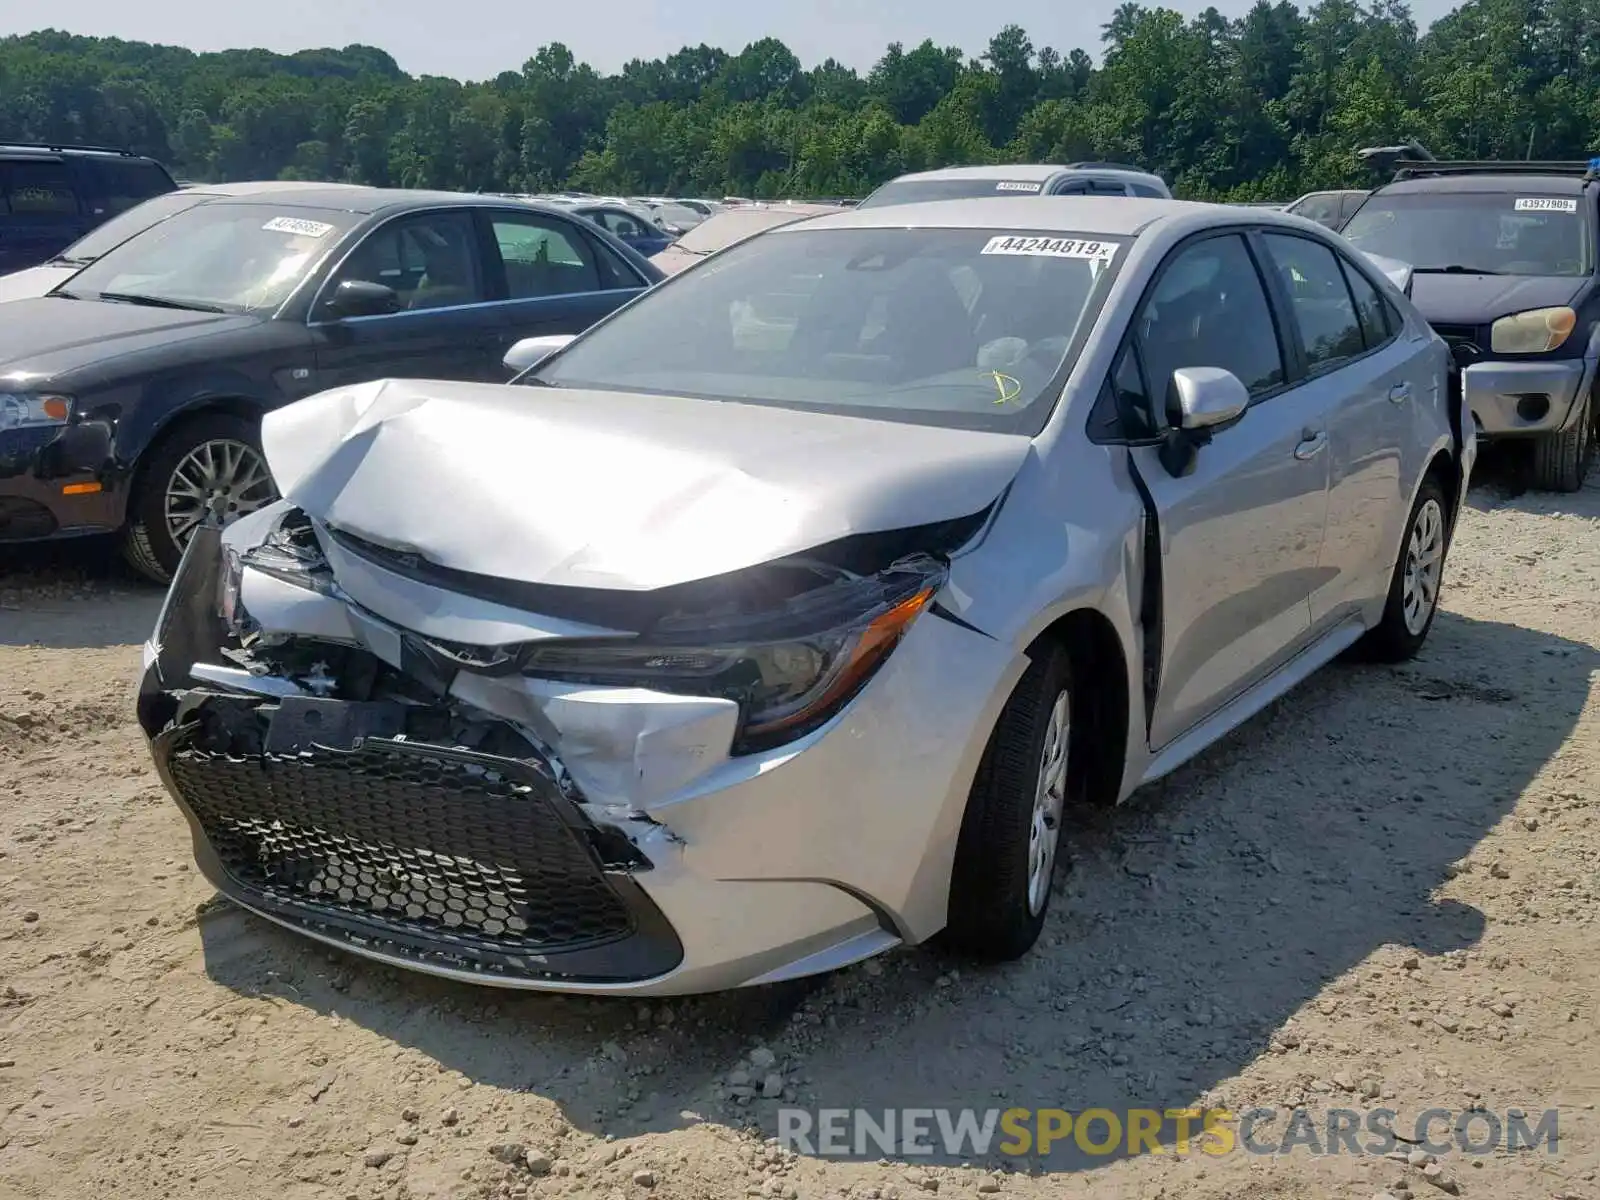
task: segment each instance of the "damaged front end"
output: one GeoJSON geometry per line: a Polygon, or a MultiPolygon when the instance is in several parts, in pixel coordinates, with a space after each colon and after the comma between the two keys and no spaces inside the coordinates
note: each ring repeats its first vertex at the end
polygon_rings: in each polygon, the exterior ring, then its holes
{"type": "Polygon", "coordinates": [[[147,653],[138,714],[163,780],[191,824],[198,862],[218,890],[249,909],[316,938],[395,963],[492,984],[608,988],[669,976],[685,958],[681,937],[652,895],[651,876],[681,870],[682,842],[657,811],[728,763],[790,746],[833,720],[865,685],[943,584],[946,554],[976,534],[988,512],[922,529],[855,539],[717,579],[638,593],[518,584],[447,570],[332,529],[284,501],[223,529],[198,530],[180,565],[147,653]]]}

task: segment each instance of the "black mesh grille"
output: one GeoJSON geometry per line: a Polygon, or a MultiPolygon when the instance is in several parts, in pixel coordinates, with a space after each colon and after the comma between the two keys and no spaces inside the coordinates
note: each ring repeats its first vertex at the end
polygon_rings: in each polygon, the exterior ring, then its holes
{"type": "Polygon", "coordinates": [[[522,956],[577,949],[627,937],[635,928],[630,913],[579,836],[534,785],[478,762],[399,743],[369,739],[357,750],[239,757],[188,747],[176,749],[168,763],[174,788],[201,827],[221,866],[237,884],[281,909],[288,906],[311,918],[352,918],[378,936],[390,933],[424,937],[462,953],[522,956]]]}

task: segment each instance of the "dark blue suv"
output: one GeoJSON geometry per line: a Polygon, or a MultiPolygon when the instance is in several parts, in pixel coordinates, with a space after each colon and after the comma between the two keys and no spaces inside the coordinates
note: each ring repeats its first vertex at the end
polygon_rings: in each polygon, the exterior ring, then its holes
{"type": "Polygon", "coordinates": [[[177,185],[165,168],[153,159],[110,148],[0,142],[0,275],[27,268],[49,260],[91,230],[120,213],[152,197],[177,190],[177,185]]]}

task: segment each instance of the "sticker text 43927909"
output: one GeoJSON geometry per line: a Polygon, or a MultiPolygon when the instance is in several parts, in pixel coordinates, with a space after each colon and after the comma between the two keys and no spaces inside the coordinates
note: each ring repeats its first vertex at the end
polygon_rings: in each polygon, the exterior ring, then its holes
{"type": "Polygon", "coordinates": [[[1119,246],[1114,242],[1058,237],[1014,235],[998,235],[989,239],[980,253],[986,255],[1022,255],[1071,258],[1109,263],[1115,256],[1119,246]]]}
{"type": "Polygon", "coordinates": [[[1537,198],[1519,198],[1515,200],[1514,211],[1555,212],[1575,213],[1579,210],[1577,200],[1572,198],[1539,197],[1537,198]]]}

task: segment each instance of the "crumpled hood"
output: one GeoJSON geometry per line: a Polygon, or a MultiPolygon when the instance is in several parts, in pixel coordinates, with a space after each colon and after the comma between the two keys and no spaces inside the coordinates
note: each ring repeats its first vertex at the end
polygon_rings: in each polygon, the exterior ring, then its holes
{"type": "Polygon", "coordinates": [[[1420,273],[1413,275],[1412,301],[1427,321],[1454,325],[1483,325],[1515,313],[1541,308],[1565,305],[1571,302],[1588,279],[1571,277],[1533,277],[1420,273]]]}
{"type": "Polygon", "coordinates": [[[262,428],[265,455],[282,494],[314,517],[340,530],[445,567],[525,583],[646,590],[708,577],[783,557],[854,533],[880,532],[970,515],[994,500],[1018,472],[1032,444],[1023,436],[963,431],[740,404],[651,395],[434,381],[386,380],[318,394],[267,414],[262,428]]]}

